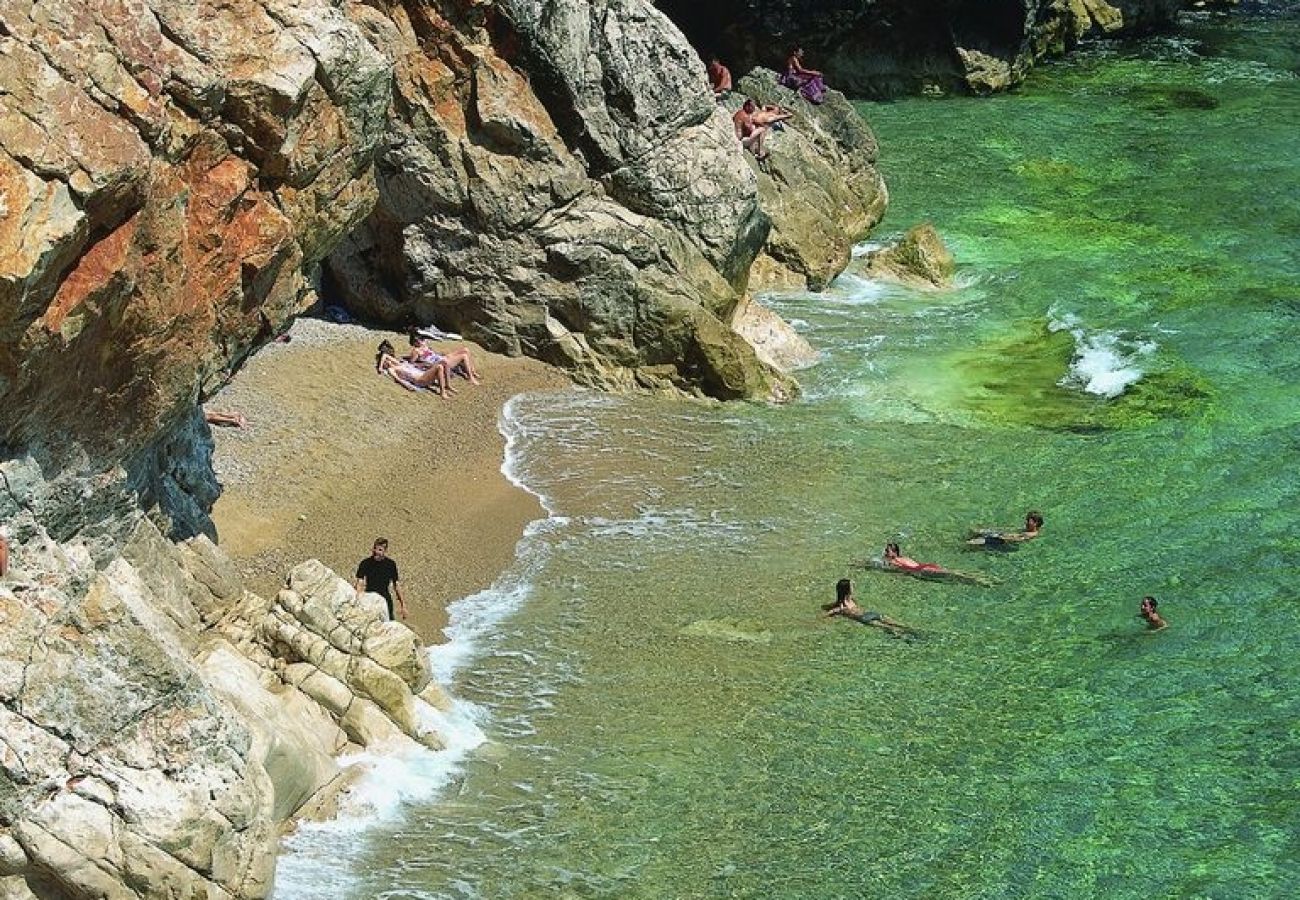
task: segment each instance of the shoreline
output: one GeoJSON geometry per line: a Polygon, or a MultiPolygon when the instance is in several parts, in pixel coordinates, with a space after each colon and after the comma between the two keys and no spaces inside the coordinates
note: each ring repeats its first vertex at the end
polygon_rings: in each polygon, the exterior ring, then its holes
{"type": "MultiPolygon", "coordinates": [[[[398,566],[409,615],[404,621],[428,644],[442,642],[448,603],[488,587],[510,563],[527,524],[546,515],[536,497],[510,481],[502,470],[506,444],[497,424],[506,402],[520,393],[561,389],[572,384],[561,372],[536,360],[499,356],[469,345],[484,384],[477,386],[455,378],[456,394],[449,399],[405,390],[373,371],[374,348],[385,337],[402,351],[408,345],[402,334],[302,317],[289,330],[290,341],[264,347],[204,409],[242,414],[250,422],[246,428],[214,427],[214,468],[224,489],[212,512],[220,546],[234,561],[249,591],[273,596],[292,566],[315,557],[349,582],[376,537],[386,537],[398,566]]],[[[433,342],[438,349],[462,344],[457,342],[433,342]]]]}

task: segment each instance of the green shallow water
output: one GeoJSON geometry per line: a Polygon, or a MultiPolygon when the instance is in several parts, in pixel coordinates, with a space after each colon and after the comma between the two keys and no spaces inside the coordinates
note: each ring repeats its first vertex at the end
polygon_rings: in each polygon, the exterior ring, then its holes
{"type": "Polygon", "coordinates": [[[1300,20],[1284,17],[1189,21],[1179,39],[1091,50],[1040,71],[1016,95],[863,106],[880,138],[893,201],[882,234],[933,220],[960,260],[960,290],[928,295],[866,282],[850,270],[828,295],[771,299],[826,355],[801,376],[807,396],[788,408],[673,404],[577,393],[520,399],[510,418],[517,472],[556,513],[521,544],[517,568],[458,613],[465,634],[494,604],[514,611],[477,635],[475,660],[453,677],[454,692],[476,703],[487,739],[440,794],[357,836],[349,849],[350,880],[294,878],[293,896],[422,897],[1288,897],[1300,894],[1300,616],[1297,612],[1300,281],[1300,20]],[[850,567],[890,540],[917,556],[997,576],[994,588],[931,583],[850,567]],[[854,576],[860,603],[921,628],[923,639],[909,642],[817,614],[841,576],[854,576]],[[1045,537],[1011,554],[964,553],[960,539],[969,525],[1015,523],[1031,506],[1046,513],[1045,537]],[[1133,616],[1141,594],[1157,594],[1172,628],[1148,636],[1133,616]]]}

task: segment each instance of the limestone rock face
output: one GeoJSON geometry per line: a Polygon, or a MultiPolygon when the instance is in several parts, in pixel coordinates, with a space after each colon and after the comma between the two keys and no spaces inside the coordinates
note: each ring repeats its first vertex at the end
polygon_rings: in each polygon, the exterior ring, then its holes
{"type": "Polygon", "coordinates": [[[770,134],[764,146],[771,156],[762,169],[748,156],[758,176],[760,205],[773,224],[763,252],[771,263],[758,265],[750,286],[753,291],[772,286],[801,286],[820,291],[848,265],[853,244],[880,221],[889,197],[876,163],[878,148],[874,135],[843,95],[836,91],[828,92],[826,102],[815,106],[778,83],[775,71],[758,68],[738,81],[731,106],[737,108],[744,96],[761,105],[777,105],[795,112],[795,118],[785,123],[783,130],[770,134]]]}
{"type": "Polygon", "coordinates": [[[1039,58],[1065,51],[1083,37],[1142,32],[1170,26],[1183,0],[711,0],[659,0],[659,5],[687,35],[695,46],[719,52],[735,71],[745,71],[757,65],[781,68],[791,46],[805,46],[807,66],[826,72],[829,85],[861,97],[884,97],[931,88],[957,88],[980,93],[1005,89],[1021,81],[1039,58]]]}
{"type": "Polygon", "coordinates": [[[955,268],[954,258],[931,223],[923,223],[908,230],[895,245],[868,254],[866,261],[866,272],[875,278],[894,281],[922,289],[943,289],[951,287],[955,268]]]}
{"type": "Polygon", "coordinates": [[[388,64],[330,0],[195,2],[41,2],[13,0],[0,5],[0,199],[0,444],[40,449],[59,459],[71,445],[122,455],[140,449],[177,416],[178,400],[191,405],[201,385],[219,377],[305,305],[309,286],[305,273],[375,202],[370,165],[390,90],[388,64]]]}
{"type": "Polygon", "coordinates": [[[668,20],[646,0],[503,0],[476,15],[454,13],[453,4],[421,4],[423,19],[356,13],[391,59],[396,93],[377,167],[379,202],[363,226],[354,230],[328,258],[325,284],[356,312],[387,323],[432,322],[504,353],[527,353],[570,369],[581,382],[606,387],[675,390],[727,398],[788,396],[793,386],[759,359],[729,327],[768,227],[729,121],[711,98],[698,57],[668,20]],[[435,37],[443,50],[430,52],[435,37]]]}
{"type": "MultiPolygon", "coordinates": [[[[0,869],[0,897],[265,897],[270,893],[277,837],[285,820],[347,780],[336,754],[355,748],[439,748],[442,693],[430,680],[427,658],[412,631],[387,619],[378,597],[361,597],[318,562],[305,563],[291,572],[288,588],[269,600],[244,592],[230,563],[206,537],[175,545],[125,499],[104,522],[89,522],[70,540],[56,541],[37,514],[60,523],[58,488],[41,480],[32,465],[1,464],[0,511],[12,544],[12,568],[0,582],[0,869]]],[[[128,473],[121,470],[96,495],[130,494],[128,473]]]]}

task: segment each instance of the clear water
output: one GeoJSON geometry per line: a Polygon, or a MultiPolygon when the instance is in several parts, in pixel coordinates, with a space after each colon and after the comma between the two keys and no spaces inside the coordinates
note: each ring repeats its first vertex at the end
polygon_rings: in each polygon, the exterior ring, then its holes
{"type": "Polygon", "coordinates": [[[515,473],[545,498],[554,515],[523,541],[517,570],[457,612],[465,630],[499,603],[514,611],[476,634],[478,657],[452,677],[488,737],[441,792],[351,840],[346,889],[322,863],[316,881],[297,879],[293,896],[424,897],[1286,897],[1300,895],[1300,635],[1296,465],[1300,439],[1300,18],[1191,19],[1178,39],[1091,50],[1039,71],[1016,95],[863,106],[881,140],[893,203],[882,233],[933,220],[960,260],[960,289],[928,295],[844,275],[828,295],[772,298],[825,355],[802,375],[806,397],[786,408],[676,404],[579,392],[519,399],[510,412],[515,473]],[[999,577],[996,587],[935,583],[851,567],[891,539],[915,556],[999,577]],[[923,630],[916,642],[818,614],[842,576],[854,577],[860,602],[923,630]],[[1013,554],[963,553],[968,526],[1016,523],[1030,507],[1045,512],[1045,536],[1013,554]],[[1156,594],[1172,627],[1147,635],[1133,616],[1142,594],[1156,594]]]}

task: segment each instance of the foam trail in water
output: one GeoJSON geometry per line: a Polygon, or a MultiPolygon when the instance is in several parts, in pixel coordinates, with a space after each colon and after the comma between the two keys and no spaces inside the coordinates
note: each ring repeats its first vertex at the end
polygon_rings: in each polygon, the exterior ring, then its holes
{"type": "Polygon", "coordinates": [[[1112,332],[1088,332],[1077,317],[1071,314],[1054,315],[1049,321],[1049,327],[1052,332],[1067,331],[1074,337],[1075,351],[1066,375],[1058,382],[1060,386],[1111,399],[1120,396],[1127,388],[1141,379],[1146,371],[1140,366],[1143,359],[1153,354],[1157,348],[1155,342],[1131,339],[1112,332]]]}
{"type": "MultiPolygon", "coordinates": [[[[412,743],[393,753],[368,751],[340,759],[341,766],[360,772],[350,791],[341,798],[337,816],[328,821],[303,823],[286,842],[277,866],[275,897],[297,900],[322,900],[348,895],[357,882],[352,863],[365,849],[364,833],[375,826],[398,818],[406,805],[434,798],[458,773],[466,756],[487,739],[481,727],[487,712],[468,701],[453,699],[448,710],[429,709],[427,723],[446,741],[443,751],[427,751],[412,743]]],[[[508,480],[535,495],[549,516],[530,524],[520,544],[515,566],[491,587],[448,605],[447,642],[427,649],[433,680],[448,687],[457,672],[482,651],[483,642],[503,619],[525,602],[530,593],[533,568],[527,549],[530,540],[548,527],[562,526],[566,519],[554,516],[549,500],[525,484],[520,476],[519,445],[528,435],[514,398],[505,405],[498,426],[507,443],[502,472],[508,480]]]]}

